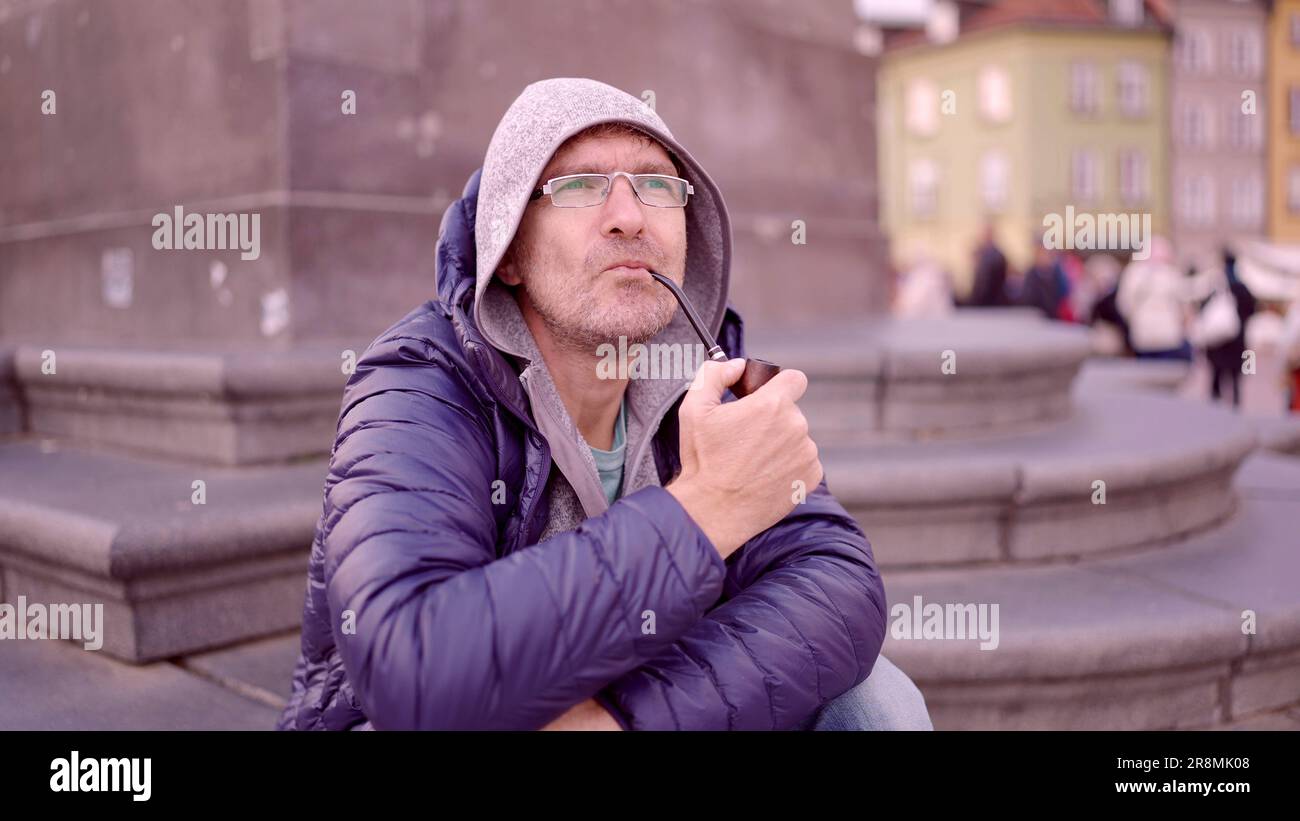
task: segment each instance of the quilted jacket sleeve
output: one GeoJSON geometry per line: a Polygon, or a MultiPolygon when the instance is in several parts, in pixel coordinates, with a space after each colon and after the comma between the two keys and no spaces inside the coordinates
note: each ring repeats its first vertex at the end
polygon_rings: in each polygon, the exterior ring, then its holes
{"type": "Polygon", "coordinates": [[[347,674],[367,716],[377,729],[416,728],[529,729],[540,727],[665,648],[700,619],[721,594],[726,568],[710,542],[671,495],[656,486],[631,494],[577,528],[501,559],[495,558],[496,523],[490,501],[497,462],[493,435],[471,390],[454,366],[424,338],[393,336],[370,346],[347,386],[326,491],[323,521],[324,578],[334,637],[347,674]],[[644,610],[655,610],[657,633],[642,634],[644,610]]]}
{"type": "Polygon", "coordinates": [[[664,652],[603,689],[596,697],[627,729],[791,729],[801,726],[820,706],[864,680],[870,673],[883,642],[886,623],[886,598],[868,540],[855,521],[830,494],[825,480],[783,520],[755,537],[729,558],[724,600],[664,652]]]}

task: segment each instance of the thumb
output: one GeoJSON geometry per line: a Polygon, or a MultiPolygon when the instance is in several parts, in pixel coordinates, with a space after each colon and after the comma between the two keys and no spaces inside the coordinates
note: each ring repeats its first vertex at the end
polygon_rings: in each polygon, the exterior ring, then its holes
{"type": "Polygon", "coordinates": [[[743,373],[745,361],[743,358],[733,358],[723,363],[712,360],[704,361],[695,376],[684,402],[700,406],[708,406],[720,404],[723,391],[737,381],[743,373]]]}

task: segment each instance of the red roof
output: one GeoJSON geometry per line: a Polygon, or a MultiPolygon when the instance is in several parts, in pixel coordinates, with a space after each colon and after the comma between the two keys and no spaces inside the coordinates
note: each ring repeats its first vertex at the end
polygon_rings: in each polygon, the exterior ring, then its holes
{"type": "MultiPolygon", "coordinates": [[[[1124,28],[1109,19],[1107,0],[958,0],[960,27],[959,37],[976,32],[1022,25],[1073,27],[1105,27],[1124,28]]],[[[1172,22],[1172,10],[1170,0],[1145,0],[1147,15],[1141,28],[1168,28],[1172,22]]],[[[920,29],[891,31],[887,37],[887,45],[890,49],[929,43],[924,31],[920,29]]]]}

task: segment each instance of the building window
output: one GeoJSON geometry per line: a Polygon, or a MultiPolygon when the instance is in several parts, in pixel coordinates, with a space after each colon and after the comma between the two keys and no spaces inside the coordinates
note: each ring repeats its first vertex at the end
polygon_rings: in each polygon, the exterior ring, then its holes
{"type": "Polygon", "coordinates": [[[1239,103],[1234,100],[1229,102],[1226,109],[1226,131],[1231,147],[1235,149],[1259,149],[1262,144],[1262,125],[1260,113],[1248,114],[1243,112],[1239,103]]]}
{"type": "Polygon", "coordinates": [[[937,213],[938,205],[939,172],[936,164],[933,160],[923,158],[912,161],[909,171],[909,184],[913,216],[920,218],[931,218],[937,213]]]}
{"type": "Polygon", "coordinates": [[[1176,103],[1175,133],[1175,138],[1182,146],[1192,146],[1194,137],[1193,133],[1196,125],[1193,121],[1195,117],[1194,106],[1185,102],[1176,103]]]}
{"type": "Polygon", "coordinates": [[[1089,61],[1075,61],[1071,66],[1070,109],[1076,113],[1092,115],[1097,113],[1100,108],[1098,72],[1096,64],[1089,61]]]}
{"type": "Polygon", "coordinates": [[[981,70],[978,80],[980,112],[984,118],[995,123],[1003,123],[1011,120],[1013,109],[1011,87],[1009,75],[1003,68],[990,66],[981,70]]]}
{"type": "Polygon", "coordinates": [[[1198,73],[1210,73],[1213,69],[1213,42],[1210,33],[1203,29],[1190,26],[1178,33],[1176,40],[1176,59],[1180,68],[1185,72],[1198,73]]]}
{"type": "Polygon", "coordinates": [[[1263,186],[1257,174],[1233,179],[1230,197],[1230,210],[1232,221],[1236,226],[1244,228],[1257,228],[1262,221],[1264,202],[1263,186]]]}
{"type": "Polygon", "coordinates": [[[1178,123],[1182,144],[1190,148],[1209,149],[1214,143],[1212,110],[1210,104],[1193,101],[1187,101],[1180,104],[1178,123]]]}
{"type": "Polygon", "coordinates": [[[1005,210],[1009,197],[1009,185],[1010,165],[1006,155],[1002,150],[995,149],[987,152],[981,157],[980,170],[981,198],[985,210],[992,213],[999,213],[1005,210]]]}
{"type": "Polygon", "coordinates": [[[1300,166],[1290,166],[1288,177],[1288,186],[1287,193],[1288,209],[1294,213],[1300,213],[1300,166]]]}
{"type": "Polygon", "coordinates": [[[939,105],[937,87],[931,82],[924,79],[917,79],[909,83],[906,94],[906,121],[908,131],[917,136],[932,136],[938,131],[939,105]]]}
{"type": "Polygon", "coordinates": [[[1125,61],[1118,66],[1118,93],[1120,110],[1125,116],[1136,117],[1146,116],[1148,109],[1148,72],[1146,67],[1139,63],[1125,61]]]}
{"type": "Polygon", "coordinates": [[[1241,114],[1239,107],[1234,101],[1228,104],[1225,120],[1227,140],[1230,147],[1237,149],[1246,147],[1248,137],[1247,132],[1248,125],[1246,121],[1247,115],[1241,114]]]}
{"type": "Polygon", "coordinates": [[[1227,54],[1229,70],[1239,76],[1257,76],[1261,70],[1261,50],[1260,39],[1254,31],[1246,30],[1237,30],[1229,33],[1227,54]]]}
{"type": "Polygon", "coordinates": [[[1084,149],[1077,149],[1072,153],[1071,164],[1071,185],[1072,199],[1081,204],[1095,202],[1100,196],[1100,165],[1095,152],[1084,149]]]}
{"type": "Polygon", "coordinates": [[[1150,170],[1146,155],[1138,150],[1126,150],[1119,153],[1119,174],[1120,196],[1125,206],[1144,204],[1148,201],[1150,192],[1150,170]]]}
{"type": "Polygon", "coordinates": [[[1178,210],[1182,222],[1190,226],[1209,226],[1215,220],[1215,188],[1213,178],[1205,174],[1184,176],[1178,194],[1178,210]]]}
{"type": "Polygon", "coordinates": [[[1140,26],[1143,21],[1143,0],[1109,0],[1109,10],[1111,20],[1120,25],[1129,26],[1140,26]]]}
{"type": "Polygon", "coordinates": [[[949,43],[956,39],[960,30],[960,11],[957,3],[950,0],[939,0],[932,4],[925,27],[927,37],[932,43],[943,44],[949,43]]]}

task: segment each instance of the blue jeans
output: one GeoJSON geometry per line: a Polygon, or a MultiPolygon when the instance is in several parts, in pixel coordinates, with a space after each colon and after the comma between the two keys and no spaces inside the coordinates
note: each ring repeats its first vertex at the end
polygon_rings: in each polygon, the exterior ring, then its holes
{"type": "Polygon", "coordinates": [[[1191,361],[1193,354],[1193,350],[1189,342],[1184,341],[1180,347],[1166,350],[1136,352],[1137,358],[1142,359],[1175,360],[1191,361]]]}
{"type": "Polygon", "coordinates": [[[871,673],[866,680],[825,704],[804,726],[804,730],[934,730],[923,695],[906,674],[881,655],[877,659],[871,673]]]}

